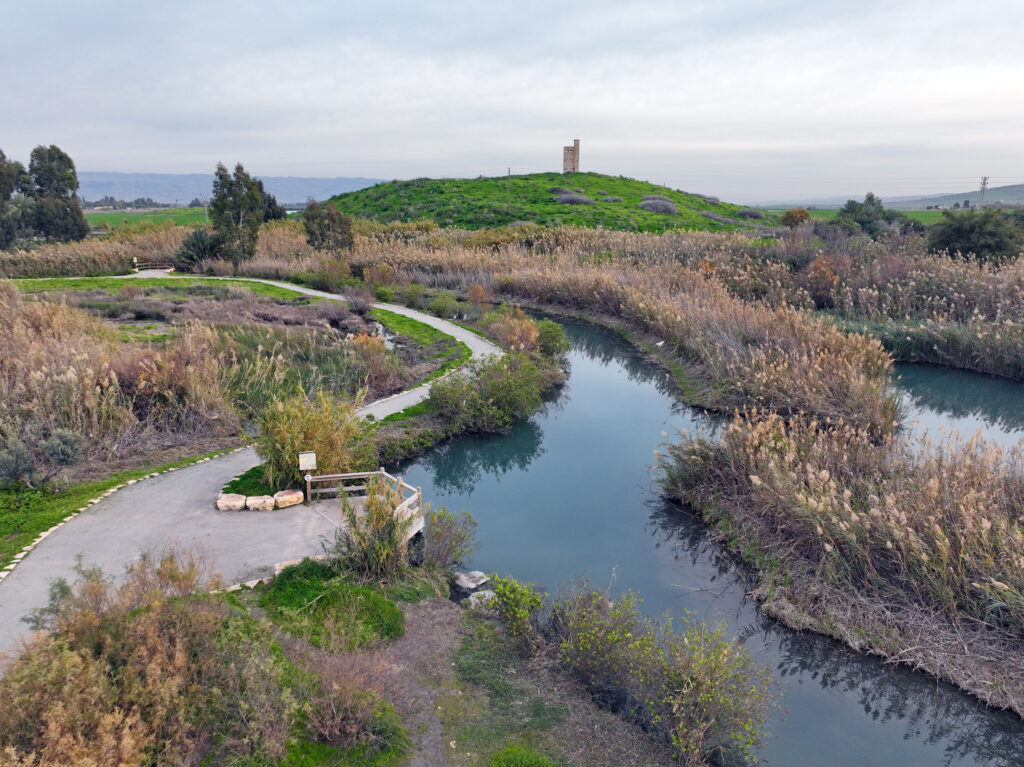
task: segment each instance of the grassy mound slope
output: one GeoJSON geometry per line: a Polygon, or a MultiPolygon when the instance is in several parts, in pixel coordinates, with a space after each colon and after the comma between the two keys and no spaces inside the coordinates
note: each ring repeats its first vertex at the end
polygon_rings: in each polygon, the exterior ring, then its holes
{"type": "Polygon", "coordinates": [[[420,179],[386,182],[366,189],[334,196],[329,202],[352,216],[387,222],[432,219],[440,225],[476,229],[505,225],[514,222],[528,222],[544,225],[571,225],[657,232],[677,228],[721,231],[749,226],[752,222],[737,215],[741,207],[638,180],[592,173],[563,174],[543,173],[508,177],[482,177],[474,179],[420,179]],[[659,195],[672,201],[678,213],[665,214],[642,209],[640,205],[646,195],[659,195]],[[594,204],[564,204],[556,201],[557,192],[551,189],[562,189],[573,195],[583,194],[594,204]],[[604,197],[622,198],[618,201],[605,201],[604,197]]]}

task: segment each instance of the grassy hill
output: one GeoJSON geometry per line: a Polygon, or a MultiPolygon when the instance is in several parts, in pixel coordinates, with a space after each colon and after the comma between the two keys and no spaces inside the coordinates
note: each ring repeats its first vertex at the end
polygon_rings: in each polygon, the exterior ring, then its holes
{"type": "Polygon", "coordinates": [[[734,229],[775,222],[774,216],[752,221],[737,214],[743,207],[641,181],[592,173],[563,174],[543,173],[508,177],[481,177],[474,179],[420,179],[388,182],[332,197],[330,203],[349,215],[385,222],[431,219],[440,225],[472,229],[490,228],[516,222],[529,222],[544,225],[572,225],[658,232],[673,228],[712,230],[734,229]],[[659,195],[672,201],[678,213],[664,214],[643,209],[639,206],[648,195],[659,195]],[[557,201],[559,190],[589,198],[594,204],[565,204],[557,201]]]}

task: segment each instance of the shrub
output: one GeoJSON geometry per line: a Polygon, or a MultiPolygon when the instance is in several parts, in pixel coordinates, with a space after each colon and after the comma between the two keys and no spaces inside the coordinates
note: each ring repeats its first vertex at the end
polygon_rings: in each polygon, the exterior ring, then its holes
{"type": "Polygon", "coordinates": [[[300,486],[304,474],[298,470],[298,453],[304,451],[316,451],[318,471],[322,473],[340,473],[355,470],[365,458],[359,451],[358,440],[362,433],[360,419],[356,412],[356,403],[343,401],[321,390],[311,399],[302,394],[273,401],[263,412],[260,419],[260,433],[256,441],[257,452],[264,460],[266,483],[272,487],[300,486]]]}
{"type": "Polygon", "coordinates": [[[667,619],[655,620],[640,615],[640,600],[629,592],[613,603],[602,593],[585,589],[556,602],[545,630],[557,642],[559,662],[603,704],[669,739],[680,762],[697,766],[732,751],[749,758],[761,736],[765,718],[774,701],[770,670],[757,664],[745,649],[726,638],[724,625],[712,627],[696,622],[678,634],[667,619]]]}
{"type": "Polygon", "coordinates": [[[678,209],[674,203],[665,199],[654,199],[650,200],[645,200],[638,204],[640,208],[650,212],[665,215],[678,215],[678,209]]]}
{"type": "Polygon", "coordinates": [[[440,292],[429,300],[427,307],[429,311],[439,317],[449,319],[457,317],[460,312],[459,304],[456,298],[448,292],[440,292]]]}
{"type": "Polygon", "coordinates": [[[678,759],[688,764],[705,764],[710,759],[719,760],[728,752],[737,752],[748,760],[756,759],[755,749],[762,736],[766,713],[773,703],[771,670],[756,663],[748,651],[727,638],[724,623],[712,627],[702,623],[692,623],[669,643],[667,694],[662,703],[666,713],[671,743],[678,759]]]}
{"type": "Polygon", "coordinates": [[[35,467],[35,460],[31,450],[21,440],[10,438],[0,450],[0,483],[16,484],[23,482],[30,487],[34,479],[35,467]]]}
{"type": "Polygon", "coordinates": [[[943,211],[941,220],[929,227],[927,237],[927,244],[930,251],[966,256],[973,254],[982,262],[1003,263],[1015,259],[1020,253],[1024,243],[1021,231],[1012,225],[1001,211],[989,208],[981,211],[973,210],[957,213],[943,211]]]}
{"type": "Polygon", "coordinates": [[[642,199],[644,201],[661,201],[670,203],[674,204],[674,200],[668,197],[662,195],[652,194],[644,195],[642,199]]]}
{"type": "Polygon", "coordinates": [[[554,321],[546,319],[536,320],[538,334],[536,345],[538,350],[542,355],[553,358],[559,358],[569,351],[571,344],[561,325],[554,321]]]}
{"type": "Polygon", "coordinates": [[[532,587],[520,583],[514,579],[492,576],[491,585],[495,593],[490,605],[498,614],[508,632],[524,650],[529,649],[536,639],[536,628],[535,621],[542,604],[542,598],[532,587]]]}
{"type": "Polygon", "coordinates": [[[762,219],[764,216],[764,212],[760,209],[748,207],[744,207],[736,211],[736,216],[747,219],[762,219]]]}
{"type": "Polygon", "coordinates": [[[810,221],[811,217],[809,211],[804,208],[795,208],[787,210],[783,213],[780,220],[783,226],[793,229],[810,221]]]}
{"type": "Polygon", "coordinates": [[[382,285],[378,285],[375,289],[375,296],[378,301],[389,303],[393,302],[395,296],[395,292],[392,288],[382,285]]]}
{"type": "Polygon", "coordinates": [[[302,658],[301,666],[313,675],[304,696],[307,702],[306,730],[314,740],[338,748],[362,747],[362,756],[388,755],[397,756],[408,750],[410,743],[395,712],[384,700],[387,690],[381,690],[382,670],[379,662],[361,654],[332,655],[311,653],[302,658]]]}
{"type": "Polygon", "coordinates": [[[352,248],[354,244],[353,227],[353,219],[349,216],[343,214],[336,208],[332,206],[324,206],[311,199],[302,215],[302,222],[305,229],[308,244],[317,250],[347,250],[352,248]]]}
{"type": "Polygon", "coordinates": [[[341,565],[355,571],[362,580],[373,581],[393,580],[406,570],[409,532],[414,518],[405,514],[396,514],[396,510],[403,502],[401,490],[377,475],[367,479],[365,498],[355,501],[347,496],[342,500],[346,526],[339,528],[333,553],[341,565]]]}
{"type": "Polygon", "coordinates": [[[505,305],[499,309],[485,314],[480,321],[481,327],[504,347],[514,351],[531,352],[536,350],[540,331],[537,323],[518,307],[512,307],[505,305]]]}
{"type": "Polygon", "coordinates": [[[78,462],[81,458],[84,440],[81,434],[65,429],[57,429],[42,445],[42,450],[47,459],[56,467],[64,468],[72,466],[78,462]]]}
{"type": "Polygon", "coordinates": [[[541,406],[542,375],[536,364],[522,353],[513,352],[501,357],[493,357],[473,361],[452,375],[433,384],[427,402],[429,407],[449,424],[453,431],[468,431],[482,433],[500,433],[511,427],[515,422],[525,419],[541,406]]]}
{"type": "Polygon", "coordinates": [[[547,190],[550,193],[558,195],[561,194],[571,194],[573,190],[563,187],[552,187],[547,190]]]}
{"type": "Polygon", "coordinates": [[[444,507],[434,510],[430,510],[425,513],[425,524],[423,535],[422,566],[443,571],[450,571],[459,563],[471,555],[476,547],[475,532],[477,524],[473,517],[464,510],[457,514],[449,511],[444,507]]]}
{"type": "Polygon", "coordinates": [[[510,744],[505,746],[498,752],[492,755],[487,763],[487,767],[556,767],[555,763],[546,757],[536,752],[521,746],[510,744]]]}
{"type": "Polygon", "coordinates": [[[569,205],[591,205],[595,204],[593,199],[585,195],[573,192],[569,192],[567,193],[561,193],[556,196],[555,200],[558,204],[569,205]]]}
{"type": "Polygon", "coordinates": [[[220,257],[222,246],[222,240],[218,235],[212,234],[204,228],[196,228],[187,235],[176,253],[176,266],[186,271],[197,271],[200,264],[204,261],[215,259],[220,257]]]}
{"type": "Polygon", "coordinates": [[[134,562],[119,587],[96,570],[80,571],[81,580],[74,588],[56,591],[44,626],[56,635],[38,635],[0,680],[0,746],[17,750],[23,764],[91,764],[106,767],[154,763],[183,764],[243,762],[256,757],[274,760],[283,758],[297,706],[283,683],[284,669],[265,630],[220,596],[201,593],[209,588],[196,559],[173,553],[134,562]]]}
{"type": "Polygon", "coordinates": [[[400,290],[401,301],[405,306],[416,309],[420,308],[422,299],[426,291],[423,285],[414,282],[403,286],[400,290]]]}
{"type": "Polygon", "coordinates": [[[623,201],[621,197],[613,196],[606,196],[603,198],[603,202],[615,203],[623,201]]]}

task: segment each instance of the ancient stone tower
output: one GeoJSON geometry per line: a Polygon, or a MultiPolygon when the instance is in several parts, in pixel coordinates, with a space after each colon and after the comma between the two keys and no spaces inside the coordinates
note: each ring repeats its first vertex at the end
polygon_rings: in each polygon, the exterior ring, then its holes
{"type": "Polygon", "coordinates": [[[572,146],[565,146],[563,149],[563,173],[570,173],[579,172],[579,161],[580,143],[579,139],[575,139],[572,146]]]}

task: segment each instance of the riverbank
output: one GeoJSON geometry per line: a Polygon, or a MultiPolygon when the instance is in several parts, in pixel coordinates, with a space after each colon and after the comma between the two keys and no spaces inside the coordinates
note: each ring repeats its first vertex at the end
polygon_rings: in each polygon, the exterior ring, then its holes
{"type": "Polygon", "coordinates": [[[824,426],[755,413],[736,417],[718,440],[694,435],[668,447],[660,462],[663,490],[699,511],[721,543],[740,555],[759,581],[755,593],[770,614],[796,629],[810,629],[840,639],[856,649],[909,665],[949,681],[994,706],[1024,714],[1024,661],[1019,652],[1024,625],[1024,537],[1019,525],[1017,499],[1024,472],[1019,446],[1005,449],[978,439],[952,439],[934,445],[907,437],[879,443],[844,425],[824,426]]]}

